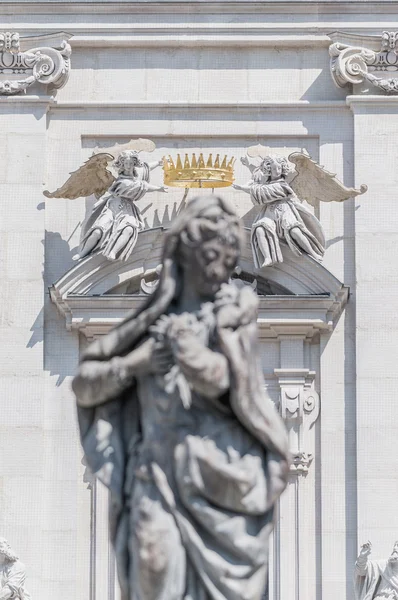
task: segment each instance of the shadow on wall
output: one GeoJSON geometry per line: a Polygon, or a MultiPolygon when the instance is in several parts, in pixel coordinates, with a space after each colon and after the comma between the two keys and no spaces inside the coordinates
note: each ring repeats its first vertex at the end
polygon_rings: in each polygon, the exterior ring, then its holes
{"type": "Polygon", "coordinates": [[[48,287],[73,266],[72,256],[75,250],[69,247],[69,243],[56,232],[46,232],[44,241],[45,251],[44,286],[43,293],[43,307],[38,314],[30,329],[32,334],[26,347],[32,348],[37,344],[43,342],[44,370],[58,377],[56,386],[60,386],[66,377],[73,375],[76,369],[75,350],[76,336],[66,330],[64,318],[60,316],[55,307],[51,302],[48,287]]]}

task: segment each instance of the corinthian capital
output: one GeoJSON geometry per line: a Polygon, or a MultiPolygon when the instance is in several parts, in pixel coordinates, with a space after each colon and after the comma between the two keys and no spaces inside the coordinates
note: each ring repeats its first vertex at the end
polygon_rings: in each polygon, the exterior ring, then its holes
{"type": "MultiPolygon", "coordinates": [[[[330,35],[333,42],[329,48],[331,73],[335,84],[339,87],[344,87],[349,84],[356,85],[367,83],[386,94],[398,94],[398,77],[394,77],[394,73],[398,75],[398,32],[389,32],[385,31],[379,36],[359,36],[337,32],[330,35]]],[[[361,92],[367,91],[362,88],[361,92]]]]}

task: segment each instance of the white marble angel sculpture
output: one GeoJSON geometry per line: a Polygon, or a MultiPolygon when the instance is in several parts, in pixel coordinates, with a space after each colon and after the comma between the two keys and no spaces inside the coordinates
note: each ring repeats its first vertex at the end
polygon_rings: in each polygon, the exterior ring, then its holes
{"type": "Polygon", "coordinates": [[[95,194],[98,200],[94,205],[92,213],[85,225],[79,253],[72,258],[76,260],[84,257],[97,250],[110,260],[127,260],[131,254],[137,242],[138,232],[144,228],[144,223],[139,209],[136,203],[144,197],[148,192],[168,192],[164,186],[158,186],[150,184],[150,171],[163,164],[163,160],[148,163],[140,160],[137,150],[124,150],[119,155],[113,166],[119,171],[116,179],[107,168],[108,164],[115,159],[112,154],[100,153],[93,156],[79,169],[73,172],[65,184],[53,193],[44,192],[45,196],[51,198],[68,198],[72,199],[95,194]]]}
{"type": "Polygon", "coordinates": [[[297,175],[289,184],[286,179],[291,170],[288,160],[284,157],[268,155],[263,157],[258,166],[250,163],[247,157],[241,159],[242,164],[248,167],[252,176],[250,181],[245,185],[234,184],[234,188],[250,194],[253,203],[262,207],[252,225],[251,238],[255,267],[260,268],[283,262],[283,257],[280,241],[285,242],[296,256],[307,254],[317,261],[321,261],[325,251],[325,236],[319,220],[299,200],[305,200],[315,206],[316,201],[341,201],[366,191],[366,185],[359,190],[347,188],[336,179],[334,174],[330,173],[302,153],[292,153],[288,159],[296,165],[297,175]]]}

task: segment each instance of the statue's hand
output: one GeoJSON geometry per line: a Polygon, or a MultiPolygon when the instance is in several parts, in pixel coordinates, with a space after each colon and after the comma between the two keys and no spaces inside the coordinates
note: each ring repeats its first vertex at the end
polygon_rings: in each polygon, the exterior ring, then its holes
{"type": "Polygon", "coordinates": [[[370,556],[371,552],[372,545],[370,541],[369,541],[367,542],[361,546],[360,555],[358,556],[365,557],[370,556]]]}
{"type": "Polygon", "coordinates": [[[249,167],[249,160],[247,156],[244,156],[240,158],[241,162],[244,166],[249,167]]]}
{"type": "Polygon", "coordinates": [[[157,341],[152,336],[129,354],[119,360],[120,367],[126,369],[127,374],[129,372],[139,376],[147,375],[151,373],[162,374],[168,372],[174,363],[174,361],[170,346],[166,343],[157,341]]]}
{"type": "Polygon", "coordinates": [[[158,165],[160,166],[164,166],[165,160],[165,158],[163,157],[158,161],[158,165]]]}
{"type": "Polygon", "coordinates": [[[168,193],[168,188],[164,186],[161,186],[159,189],[160,192],[164,193],[168,193]]]}
{"type": "Polygon", "coordinates": [[[165,374],[170,371],[175,363],[173,354],[171,348],[167,345],[157,342],[153,348],[151,360],[151,372],[155,374],[165,374]]]}
{"type": "Polygon", "coordinates": [[[232,187],[237,190],[241,190],[242,189],[240,185],[238,184],[232,184],[232,187]]]}

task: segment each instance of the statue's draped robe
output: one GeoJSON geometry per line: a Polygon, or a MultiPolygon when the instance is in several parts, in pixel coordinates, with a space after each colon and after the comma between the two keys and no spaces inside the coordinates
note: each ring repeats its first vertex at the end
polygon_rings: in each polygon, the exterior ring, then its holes
{"type": "Polygon", "coordinates": [[[276,182],[267,183],[260,181],[260,175],[255,173],[253,182],[250,187],[250,192],[253,203],[262,207],[252,226],[252,244],[254,261],[257,268],[261,268],[264,259],[256,237],[256,230],[260,227],[264,230],[267,240],[272,263],[283,262],[283,257],[280,246],[279,239],[284,240],[295,255],[300,256],[304,251],[290,233],[293,227],[298,227],[306,237],[312,249],[321,259],[324,253],[325,240],[322,228],[317,218],[296,199],[290,186],[283,180],[276,182]]]}
{"type": "Polygon", "coordinates": [[[0,567],[0,598],[5,597],[11,600],[30,600],[30,596],[24,586],[25,584],[26,572],[25,567],[19,560],[12,562],[10,562],[0,567]]]}
{"type": "Polygon", "coordinates": [[[104,256],[109,258],[119,237],[127,226],[132,227],[133,233],[126,245],[117,257],[122,260],[127,260],[131,254],[137,242],[139,230],[144,229],[144,222],[136,202],[140,200],[147,192],[149,179],[149,167],[145,162],[137,177],[131,177],[120,175],[113,183],[106,194],[95,204],[93,212],[84,228],[82,246],[94,229],[101,229],[102,235],[100,247],[104,256]]]}
{"type": "Polygon", "coordinates": [[[387,560],[368,560],[366,565],[362,566],[357,564],[355,568],[355,577],[354,581],[355,591],[355,596],[356,600],[376,600],[389,598],[390,596],[394,598],[394,592],[398,598],[398,571],[392,568],[387,560]]]}
{"type": "MultiPolygon", "coordinates": [[[[193,337],[181,352],[180,377],[191,382],[191,397],[187,406],[183,386],[177,384],[178,379],[150,375],[133,382],[125,393],[96,408],[78,408],[82,442],[90,468],[111,490],[111,522],[123,600],[260,600],[266,584],[269,534],[273,525],[273,505],[287,483],[288,459],[286,432],[273,404],[265,394],[263,378],[257,357],[257,329],[255,316],[248,321],[235,316],[237,320],[232,327],[218,326],[204,353],[193,337]],[[218,365],[227,364],[230,380],[229,390],[219,399],[214,393],[218,365]],[[219,355],[210,351],[214,345],[219,355]]],[[[104,379],[98,385],[106,384],[106,364],[103,365],[104,379]]]]}

